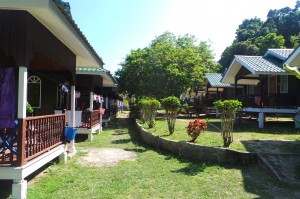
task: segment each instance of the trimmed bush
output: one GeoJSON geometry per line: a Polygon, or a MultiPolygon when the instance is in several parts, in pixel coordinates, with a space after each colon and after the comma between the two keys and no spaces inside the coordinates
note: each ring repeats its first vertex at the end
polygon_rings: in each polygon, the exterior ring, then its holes
{"type": "Polygon", "coordinates": [[[229,146],[233,141],[233,126],[235,113],[237,112],[238,108],[240,108],[242,107],[242,103],[237,100],[227,100],[221,101],[223,100],[219,100],[214,102],[214,106],[218,109],[221,114],[221,132],[223,139],[224,146],[222,147],[229,147],[229,146]]]}
{"type": "Polygon", "coordinates": [[[160,107],[160,103],[158,100],[149,98],[147,98],[139,101],[138,106],[140,110],[141,115],[141,119],[144,123],[145,121],[149,127],[149,128],[153,128],[155,124],[156,112],[159,107],[160,107]]]}
{"type": "Polygon", "coordinates": [[[177,113],[179,110],[181,106],[179,98],[178,98],[174,96],[170,96],[168,97],[163,99],[162,102],[162,106],[166,111],[168,126],[170,136],[171,135],[174,133],[175,124],[177,115],[177,113]]]}

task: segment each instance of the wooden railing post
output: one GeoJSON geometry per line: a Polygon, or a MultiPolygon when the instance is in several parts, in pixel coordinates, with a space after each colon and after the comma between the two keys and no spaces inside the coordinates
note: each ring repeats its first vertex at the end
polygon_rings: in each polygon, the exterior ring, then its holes
{"type": "Polygon", "coordinates": [[[18,126],[17,143],[17,161],[16,166],[21,166],[27,163],[25,158],[26,152],[25,148],[26,148],[25,144],[26,126],[26,118],[22,118],[18,120],[18,126]]]}
{"type": "Polygon", "coordinates": [[[90,117],[89,124],[90,122],[89,127],[90,128],[92,128],[93,118],[93,110],[91,110],[90,113],[90,117]]]}

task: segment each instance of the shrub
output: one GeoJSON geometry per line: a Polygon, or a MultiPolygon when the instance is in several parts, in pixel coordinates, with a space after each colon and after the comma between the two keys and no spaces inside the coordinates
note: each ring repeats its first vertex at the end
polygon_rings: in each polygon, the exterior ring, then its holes
{"type": "Polygon", "coordinates": [[[242,107],[242,103],[237,100],[227,100],[221,101],[223,100],[219,100],[214,102],[214,107],[215,105],[221,114],[221,132],[223,139],[224,147],[229,147],[229,146],[233,141],[233,125],[235,113],[237,112],[238,108],[240,108],[242,107]]]}
{"type": "Polygon", "coordinates": [[[175,124],[177,115],[177,113],[179,110],[181,106],[179,98],[178,98],[174,96],[170,96],[168,97],[163,99],[162,102],[162,106],[166,111],[168,126],[170,136],[171,135],[174,133],[175,124]]]}
{"type": "Polygon", "coordinates": [[[192,122],[191,120],[189,123],[187,129],[187,133],[191,138],[192,136],[192,138],[191,142],[195,142],[195,141],[202,131],[204,132],[207,128],[207,124],[206,121],[198,119],[196,119],[192,122]]]}
{"type": "Polygon", "coordinates": [[[141,117],[142,121],[145,122],[146,122],[149,127],[149,128],[153,128],[155,124],[156,112],[159,107],[160,107],[160,103],[158,100],[149,98],[147,98],[139,101],[138,105],[140,109],[141,117]]]}
{"type": "Polygon", "coordinates": [[[130,110],[129,117],[131,121],[135,121],[135,120],[140,118],[140,110],[137,104],[130,104],[130,108],[129,106],[130,110]]]}

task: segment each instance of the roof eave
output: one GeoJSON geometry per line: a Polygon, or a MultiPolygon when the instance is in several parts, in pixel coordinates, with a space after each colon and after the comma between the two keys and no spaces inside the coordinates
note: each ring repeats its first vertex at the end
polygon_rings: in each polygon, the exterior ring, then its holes
{"type": "Polygon", "coordinates": [[[28,11],[32,15],[60,40],[65,45],[76,55],[76,66],[80,66],[83,65],[93,67],[98,67],[103,68],[103,61],[97,54],[81,32],[73,20],[68,16],[66,12],[62,9],[52,0],[25,0],[27,1],[19,0],[2,0],[1,2],[0,9],[15,10],[21,10],[28,11]]]}
{"type": "Polygon", "coordinates": [[[290,55],[286,60],[284,64],[285,65],[292,67],[296,67],[300,68],[300,62],[298,66],[294,66],[290,64],[294,61],[292,60],[296,59],[299,55],[300,57],[300,45],[299,45],[294,52],[290,54],[290,55]]]}

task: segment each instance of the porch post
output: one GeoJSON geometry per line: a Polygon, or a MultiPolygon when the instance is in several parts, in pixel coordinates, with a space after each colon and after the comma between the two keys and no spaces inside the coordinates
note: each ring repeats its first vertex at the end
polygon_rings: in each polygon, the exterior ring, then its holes
{"type": "MultiPolygon", "coordinates": [[[[75,87],[73,84],[71,87],[71,112],[70,110],[71,118],[71,122],[70,126],[74,128],[75,128],[76,124],[75,123],[75,87]]],[[[70,145],[68,149],[68,150],[71,154],[75,154],[76,153],[75,144],[75,139],[70,141],[70,145]]]]}
{"type": "Polygon", "coordinates": [[[259,123],[259,128],[264,128],[264,118],[265,120],[264,113],[263,112],[259,112],[259,119],[258,117],[259,123]]]}
{"type": "MultiPolygon", "coordinates": [[[[103,108],[103,103],[104,99],[103,101],[103,96],[100,96],[100,110],[104,109],[103,108]]],[[[100,124],[100,132],[102,132],[102,114],[100,114],[99,122],[100,124]]]]}
{"type": "Polygon", "coordinates": [[[93,111],[93,92],[90,92],[90,108],[89,106],[90,111],[93,111]]]}
{"type": "Polygon", "coordinates": [[[235,83],[234,96],[236,100],[237,98],[237,82],[238,80],[235,76],[235,83]]]}
{"type": "MultiPolygon", "coordinates": [[[[18,109],[17,116],[19,121],[18,128],[18,144],[17,142],[18,148],[17,156],[18,160],[18,165],[21,165],[20,166],[25,164],[25,156],[24,158],[25,150],[25,130],[24,118],[26,118],[26,113],[27,91],[27,79],[28,77],[27,68],[23,66],[22,66],[20,67],[19,68],[19,74],[18,93],[18,109]]],[[[27,181],[23,179],[14,179],[13,183],[12,184],[12,198],[20,198],[22,199],[27,197],[27,181]]]]}
{"type": "Polygon", "coordinates": [[[17,180],[13,180],[12,187],[12,198],[16,198],[25,199],[27,198],[27,182],[26,180],[18,179],[17,180]]]}
{"type": "Polygon", "coordinates": [[[18,148],[17,152],[18,166],[21,166],[25,164],[25,123],[26,113],[27,93],[27,78],[28,74],[27,72],[27,68],[23,66],[21,66],[20,68],[19,66],[19,70],[18,97],[18,116],[17,114],[18,120],[18,135],[17,142],[18,148]]]}
{"type": "Polygon", "coordinates": [[[18,118],[21,119],[26,118],[26,111],[27,93],[27,68],[22,66],[23,67],[19,67],[19,76],[18,93],[18,118]]]}
{"type": "Polygon", "coordinates": [[[259,107],[262,108],[263,106],[263,99],[264,101],[263,96],[263,84],[262,86],[263,82],[263,79],[260,74],[259,78],[260,84],[260,100],[259,107]]]}
{"type": "MultiPolygon", "coordinates": [[[[90,92],[90,105],[89,109],[91,113],[90,116],[90,123],[92,119],[93,105],[93,92],[90,92]]],[[[89,129],[88,138],[88,139],[91,143],[93,139],[93,136],[92,129],[89,129]]]]}
{"type": "Polygon", "coordinates": [[[106,97],[105,104],[106,109],[108,109],[108,97],[106,97]]]}

